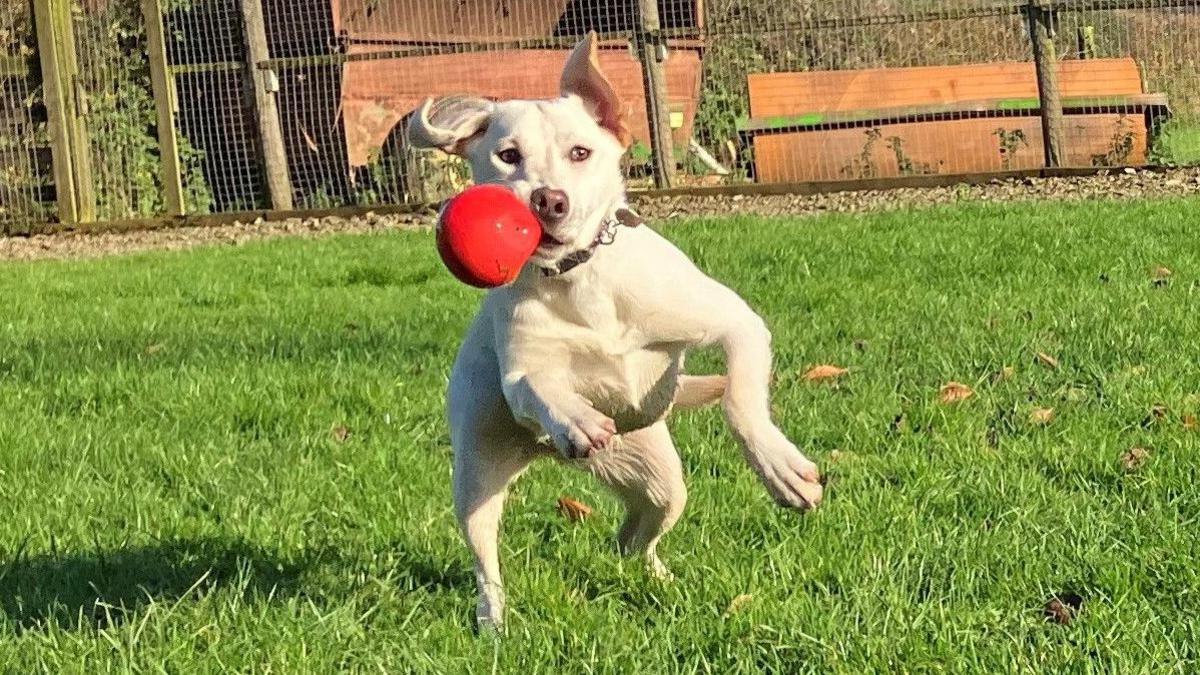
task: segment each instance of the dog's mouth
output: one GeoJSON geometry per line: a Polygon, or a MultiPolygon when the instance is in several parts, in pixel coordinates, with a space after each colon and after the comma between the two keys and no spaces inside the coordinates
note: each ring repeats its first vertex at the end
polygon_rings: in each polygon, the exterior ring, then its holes
{"type": "Polygon", "coordinates": [[[543,230],[539,243],[539,248],[544,249],[554,249],[565,245],[566,244],[543,230]]]}

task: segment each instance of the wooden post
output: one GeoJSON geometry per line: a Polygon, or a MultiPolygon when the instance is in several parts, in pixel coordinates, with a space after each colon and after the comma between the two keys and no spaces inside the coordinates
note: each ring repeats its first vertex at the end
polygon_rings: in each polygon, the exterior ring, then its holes
{"type": "Polygon", "coordinates": [[[160,171],[164,202],[167,215],[175,216],[184,215],[186,209],[182,181],[178,143],[175,126],[176,97],[173,76],[169,70],[161,6],[158,0],[141,0],[141,10],[145,21],[152,89],[157,112],[157,134],[160,156],[160,171]]]}
{"type": "Polygon", "coordinates": [[[1054,11],[1041,7],[1041,0],[1029,0],[1027,11],[1029,30],[1034,56],[1039,94],[1046,166],[1052,168],[1061,167],[1065,156],[1065,129],[1059,81],[1059,67],[1054,40],[1054,11]]]}
{"type": "Polygon", "coordinates": [[[674,149],[667,92],[664,62],[667,54],[667,42],[662,34],[657,0],[638,0],[640,19],[640,29],[637,39],[637,50],[642,69],[653,160],[654,181],[658,189],[669,189],[672,185],[675,169],[674,149]]]}
{"type": "Polygon", "coordinates": [[[261,0],[240,0],[247,51],[246,62],[248,97],[253,109],[259,132],[260,147],[271,205],[275,210],[293,210],[292,187],[283,137],[275,96],[278,86],[277,78],[273,70],[260,69],[259,64],[270,58],[261,0]]]}
{"type": "Polygon", "coordinates": [[[33,0],[33,7],[41,71],[43,98],[46,109],[56,194],[58,220],[64,223],[75,223],[79,220],[72,158],[69,121],[70,99],[63,85],[64,79],[61,66],[55,28],[53,0],[33,0]]]}

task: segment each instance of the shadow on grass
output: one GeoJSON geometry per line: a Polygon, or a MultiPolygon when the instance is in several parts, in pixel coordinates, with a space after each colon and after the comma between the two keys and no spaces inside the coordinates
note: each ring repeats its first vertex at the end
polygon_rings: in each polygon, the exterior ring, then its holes
{"type": "Polygon", "coordinates": [[[116,626],[150,602],[174,601],[192,595],[199,597],[219,588],[232,588],[249,598],[293,593],[311,562],[286,560],[243,542],[208,539],[204,540],[174,540],[141,547],[27,556],[19,552],[0,567],[0,607],[9,625],[18,632],[43,628],[51,622],[67,629],[116,626]]]}
{"type": "MultiPolygon", "coordinates": [[[[0,632],[40,630],[51,624],[70,630],[93,628],[101,629],[122,624],[148,604],[200,598],[218,590],[258,602],[284,599],[299,595],[320,596],[333,589],[311,588],[304,580],[337,573],[357,566],[337,553],[317,552],[303,558],[289,558],[239,540],[203,539],[199,540],[171,540],[147,546],[77,552],[28,555],[19,552],[0,563],[0,632]]],[[[448,593],[472,583],[471,575],[453,565],[442,565],[420,553],[400,545],[394,571],[404,592],[448,593]]]]}

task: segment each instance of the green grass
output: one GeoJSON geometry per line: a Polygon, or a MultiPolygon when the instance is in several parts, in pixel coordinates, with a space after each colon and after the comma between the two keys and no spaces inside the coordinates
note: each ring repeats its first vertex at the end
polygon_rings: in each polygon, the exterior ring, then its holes
{"type": "MultiPolygon", "coordinates": [[[[825,505],[805,517],[776,509],[745,466],[716,410],[680,414],[673,422],[691,487],[688,511],[660,549],[679,579],[665,586],[612,552],[618,505],[588,478],[545,462],[521,479],[510,501],[502,552],[512,609],[509,635],[499,643],[473,635],[474,582],[451,515],[443,388],[454,351],[479,297],[440,269],[428,234],[396,234],[266,242],[239,247],[66,263],[13,263],[0,266],[0,401],[0,669],[10,672],[197,671],[581,672],[890,671],[1194,672],[1200,664],[1200,432],[1184,430],[1183,416],[1200,413],[1200,258],[1193,200],[1127,204],[981,206],[789,222],[743,219],[698,222],[665,230],[704,267],[742,293],[768,319],[777,339],[776,417],[831,477],[825,505]],[[1071,591],[1086,599],[1081,615],[1068,627],[1046,622],[1041,607],[1052,595],[1071,591]],[[574,526],[556,514],[555,499],[565,493],[596,506],[594,518],[574,526]],[[798,374],[820,362],[851,368],[838,386],[805,384],[798,374]],[[978,395],[954,407],[937,404],[937,389],[950,379],[969,383],[978,395]],[[1126,474],[1117,458],[1134,445],[1151,450],[1145,466],[1126,474]],[[1054,407],[1058,418],[1045,428],[1027,421],[1034,407],[1054,407]],[[1175,272],[1166,285],[1154,286],[1150,270],[1162,264],[1175,272]],[[1059,359],[1057,371],[1035,364],[1037,351],[1059,359]],[[742,593],[753,597],[728,618],[725,609],[742,593]],[[1016,369],[1006,382],[991,378],[1006,365],[1016,369]]],[[[717,370],[719,354],[694,358],[694,370],[717,370]]]]}
{"type": "Polygon", "coordinates": [[[1156,140],[1152,160],[1183,166],[1189,166],[1200,165],[1200,124],[1174,121],[1167,124],[1160,135],[1156,140]]]}

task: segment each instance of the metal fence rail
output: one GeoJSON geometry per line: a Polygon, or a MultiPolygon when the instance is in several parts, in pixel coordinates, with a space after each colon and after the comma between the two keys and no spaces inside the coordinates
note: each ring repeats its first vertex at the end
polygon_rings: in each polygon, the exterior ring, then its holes
{"type": "Polygon", "coordinates": [[[625,164],[631,184],[642,188],[854,181],[1041,168],[1200,163],[1200,0],[0,0],[0,228],[13,233],[56,221],[66,223],[263,209],[315,209],[431,202],[459,189],[468,177],[457,159],[412,151],[403,143],[403,118],[426,96],[469,93],[498,97],[553,97],[566,50],[590,29],[602,36],[601,63],[626,103],[636,139],[625,164]]]}

